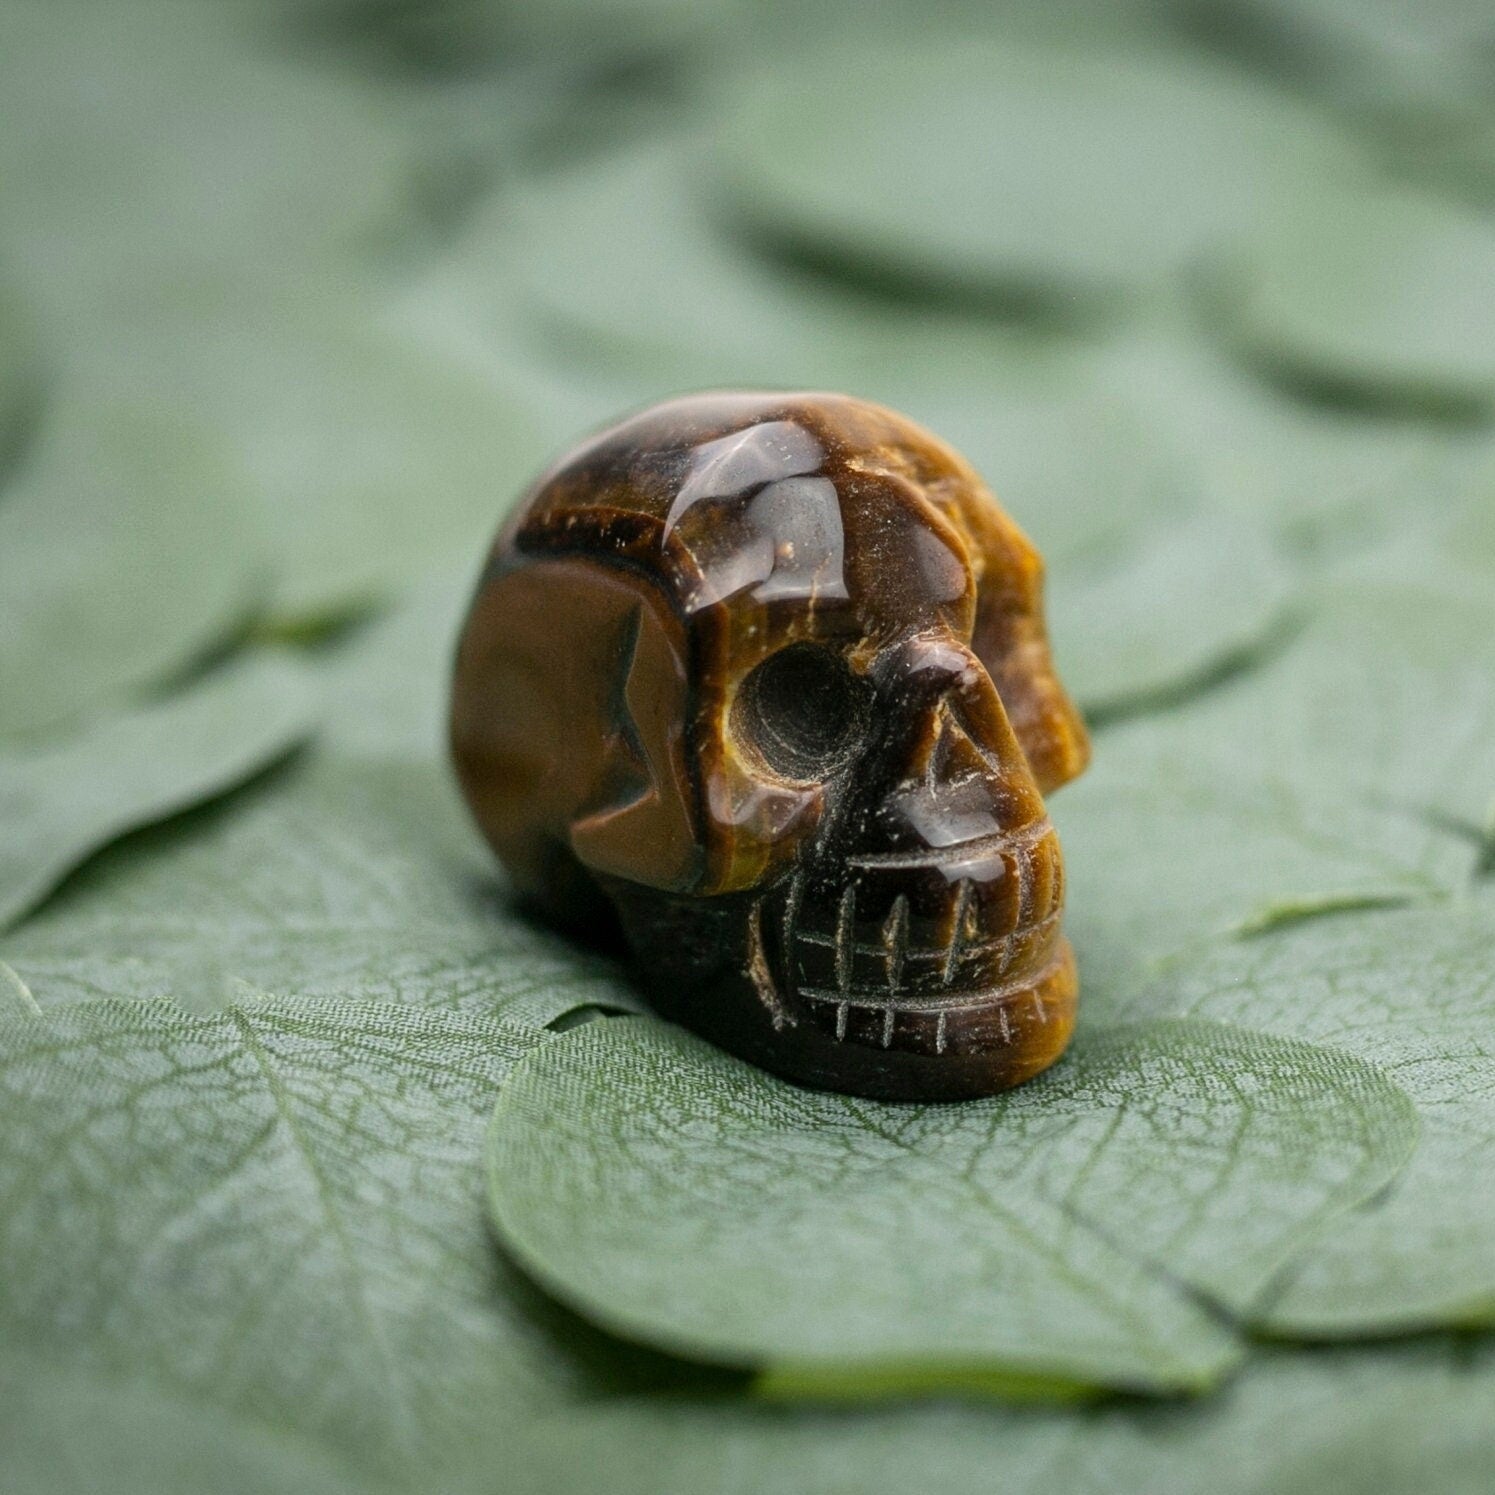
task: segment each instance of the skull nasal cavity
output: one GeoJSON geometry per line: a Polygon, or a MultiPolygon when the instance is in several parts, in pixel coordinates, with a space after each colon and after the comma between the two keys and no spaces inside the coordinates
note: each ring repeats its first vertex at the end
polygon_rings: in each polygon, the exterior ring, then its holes
{"type": "Polygon", "coordinates": [[[795,644],[778,651],[755,667],[743,681],[732,707],[733,734],[748,745],[774,773],[793,779],[824,779],[847,759],[862,736],[868,712],[868,689],[839,654],[814,644],[795,644]]]}

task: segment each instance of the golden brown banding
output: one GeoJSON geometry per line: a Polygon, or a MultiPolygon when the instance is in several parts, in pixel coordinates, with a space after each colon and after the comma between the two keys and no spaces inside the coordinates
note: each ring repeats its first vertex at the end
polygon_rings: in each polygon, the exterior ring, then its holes
{"type": "Polygon", "coordinates": [[[460,781],[480,825],[521,886],[567,918],[612,903],[660,1010],[758,1063],[800,1082],[893,1098],[948,1098],[996,1091],[1036,1073],[1061,1054],[1074,1022],[1074,959],[1059,929],[1063,866],[1041,796],[1081,771],[1089,755],[1084,726],[1053,671],[1041,610],[1042,566],[1036,551],[961,457],[901,415],[833,394],[715,393],[658,405],[593,438],[546,473],[499,537],[461,639],[452,704],[452,747],[460,781]]]}

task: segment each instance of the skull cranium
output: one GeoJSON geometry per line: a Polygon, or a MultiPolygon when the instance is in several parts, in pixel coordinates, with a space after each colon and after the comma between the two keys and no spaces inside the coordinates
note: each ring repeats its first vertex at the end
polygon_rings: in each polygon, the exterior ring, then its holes
{"type": "Polygon", "coordinates": [[[800,1082],[884,1097],[951,1098],[999,1090],[1038,1072],[1062,1052],[1073,1024],[1077,976],[1058,922],[1063,900],[1060,852],[1041,797],[1082,770],[1089,752],[1084,727],[1053,672],[1041,611],[1041,565],[1035,551],[962,458],[911,422],[883,408],[837,394],[700,395],[654,407],[593,439],[543,476],[497,542],[462,635],[454,689],[451,738],[460,781],[481,826],[519,885],[571,921],[605,897],[616,910],[661,1011],[744,1056],[800,1082]]]}

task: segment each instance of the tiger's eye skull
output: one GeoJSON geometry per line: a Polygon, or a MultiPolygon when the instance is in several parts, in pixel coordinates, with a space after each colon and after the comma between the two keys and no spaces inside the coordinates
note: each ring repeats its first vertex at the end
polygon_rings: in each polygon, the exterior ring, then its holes
{"type": "Polygon", "coordinates": [[[1078,981],[1060,925],[1063,891],[1060,851],[1041,796],[1079,773],[1089,756],[1084,727],[1053,672],[1041,611],[1041,560],[962,458],[913,423],[883,408],[836,394],[717,393],[658,405],[589,441],[542,477],[494,547],[459,644],[450,728],[458,777],[479,824],[519,886],[571,923],[615,909],[659,1010],[735,1052],[800,1083],[889,1098],[954,1098],[997,1091],[1037,1073],[1061,1054],[1072,1029],[1078,981]]]}

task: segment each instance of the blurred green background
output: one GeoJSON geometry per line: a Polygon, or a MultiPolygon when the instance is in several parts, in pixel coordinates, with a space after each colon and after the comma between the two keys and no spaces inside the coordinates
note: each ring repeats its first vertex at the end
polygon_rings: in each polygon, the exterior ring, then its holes
{"type": "Polygon", "coordinates": [[[0,1114],[12,1157],[0,1165],[0,1484],[6,1491],[615,1490],[1489,1490],[1495,1111],[1488,1072],[1495,997],[1495,19],[1489,0],[175,0],[4,0],[0,5],[0,1114]],[[1230,1307],[1241,1380],[1201,1404],[768,1409],[739,1376],[625,1345],[548,1301],[495,1256],[479,1197],[483,1130],[507,1062],[577,1013],[632,1003],[620,972],[517,916],[454,802],[440,759],[447,661],[471,580],[502,515],[542,465],[591,427],[670,394],[711,385],[838,388],[901,408],[962,449],[1046,554],[1057,661],[1097,730],[1096,768],[1055,804],[1072,877],[1071,920],[1092,1011],[1129,1016],[1178,962],[1241,959],[1208,990],[1256,994],[1225,1020],[1367,1053],[1405,1085],[1429,1135],[1392,1215],[1344,1238],[1269,1312],[1230,1307]],[[1383,984],[1367,1049],[1318,1023],[1322,990],[1279,974],[1312,965],[1331,991],[1359,952],[1383,984]],[[221,1062],[230,1093],[281,1042],[291,1078],[267,1082],[300,1169],[264,1158],[274,1119],[185,1080],[221,1062]],[[276,1038],[219,1029],[246,1002],[276,1038]],[[1259,1336],[1370,1346],[1261,1349],[1259,1336]],[[417,1054],[458,1078],[421,1080],[417,1054]]]}

